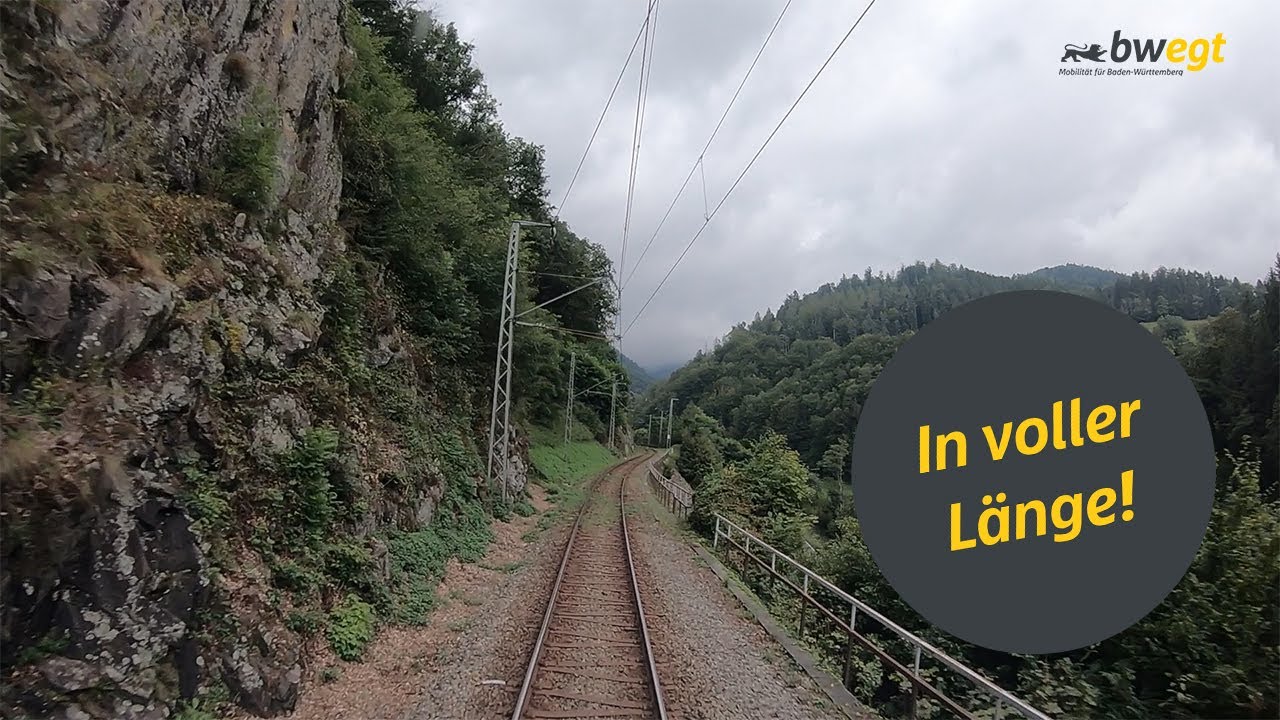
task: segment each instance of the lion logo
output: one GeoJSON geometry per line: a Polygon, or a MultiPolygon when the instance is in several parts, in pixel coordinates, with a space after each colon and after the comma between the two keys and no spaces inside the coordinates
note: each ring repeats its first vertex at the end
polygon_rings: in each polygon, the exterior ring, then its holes
{"type": "Polygon", "coordinates": [[[1064,54],[1060,62],[1065,62],[1070,59],[1078,63],[1082,58],[1090,60],[1094,62],[1105,62],[1102,56],[1103,50],[1100,44],[1092,44],[1087,48],[1081,45],[1067,44],[1064,47],[1064,54]]]}

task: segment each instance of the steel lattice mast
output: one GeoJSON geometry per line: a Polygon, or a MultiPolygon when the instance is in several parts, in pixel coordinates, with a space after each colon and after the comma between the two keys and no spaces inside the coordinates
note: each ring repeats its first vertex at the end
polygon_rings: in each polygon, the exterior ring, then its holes
{"type": "Polygon", "coordinates": [[[569,376],[569,384],[566,404],[565,427],[565,446],[569,445],[572,437],[572,423],[574,408],[575,384],[576,352],[571,352],[571,358],[569,376]]]}
{"type": "Polygon", "coordinates": [[[488,450],[487,479],[492,483],[499,483],[502,501],[506,502],[510,460],[510,435],[511,373],[517,276],[518,272],[518,249],[520,222],[514,222],[509,233],[496,357],[491,409],[488,450]]]}
{"type": "Polygon", "coordinates": [[[495,370],[492,396],[486,479],[492,484],[499,483],[502,502],[507,502],[507,482],[510,473],[512,382],[512,360],[514,327],[518,316],[516,312],[518,265],[520,231],[525,226],[554,227],[548,224],[529,221],[517,221],[512,224],[508,240],[501,313],[495,361],[495,370]]]}

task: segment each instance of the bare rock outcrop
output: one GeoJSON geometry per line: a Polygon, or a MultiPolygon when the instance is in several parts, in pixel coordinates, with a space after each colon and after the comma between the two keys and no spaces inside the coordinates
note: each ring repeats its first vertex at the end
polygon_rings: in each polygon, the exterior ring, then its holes
{"type": "MultiPolygon", "coordinates": [[[[5,386],[4,557],[0,559],[0,659],[15,670],[0,705],[29,715],[74,718],[161,718],[215,675],[247,709],[267,717],[294,707],[301,673],[298,642],[253,614],[252,604],[229,590],[212,563],[209,530],[193,519],[177,458],[216,445],[226,426],[213,391],[266,368],[287,368],[314,348],[325,311],[317,298],[326,254],[342,250],[335,226],[341,182],[333,107],[344,50],[340,0],[120,1],[51,2],[18,0],[0,8],[4,47],[0,78],[6,161],[3,199],[5,267],[0,283],[0,360],[5,386]],[[229,212],[177,213],[199,243],[199,257],[177,278],[139,255],[140,242],[120,227],[145,229],[161,242],[188,242],[159,216],[183,193],[203,190],[226,135],[253,103],[265,99],[279,121],[270,221],[229,212]],[[135,268],[45,253],[43,235],[72,235],[66,228],[86,228],[84,242],[113,244],[117,255],[135,257],[135,268]],[[100,205],[115,223],[79,221],[75,204],[89,187],[132,193],[138,213],[111,194],[100,205]],[[38,209],[9,190],[17,182],[40,188],[38,209]],[[35,381],[45,367],[60,368],[56,379],[35,381]],[[208,635],[221,622],[227,637],[208,635]]],[[[240,401],[263,410],[253,443],[267,451],[285,446],[305,430],[310,418],[287,388],[240,401]]]]}

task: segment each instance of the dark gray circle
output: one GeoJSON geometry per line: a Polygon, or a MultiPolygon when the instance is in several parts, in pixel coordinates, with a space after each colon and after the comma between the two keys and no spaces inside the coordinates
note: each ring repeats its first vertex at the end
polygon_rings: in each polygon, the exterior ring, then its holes
{"type": "MultiPolygon", "coordinates": [[[[1182,367],[1155,337],[1134,320],[1098,302],[1071,294],[1047,291],[1019,291],[993,295],[953,309],[919,331],[897,353],[880,374],[861,413],[854,443],[854,502],[864,541],[887,581],[921,615],[945,631],[973,644],[1010,653],[1043,654],[1069,651],[1099,642],[1133,625],[1157,606],[1181,580],[1203,539],[1213,501],[1215,457],[1209,425],[1201,401],[1182,367]],[[1068,542],[1055,542],[1054,498],[1081,493],[1079,534],[1068,542]],[[1051,435],[1044,449],[1032,456],[1020,454],[1014,443],[1020,421],[1033,417],[1045,420],[1051,435]],[[1007,505],[1010,540],[989,545],[976,537],[980,511],[1007,505]],[[1116,409],[1110,442],[1090,442],[1088,414],[1102,404],[1116,409]],[[966,435],[967,464],[958,468],[954,444],[947,445],[947,469],[937,470],[937,437],[955,430],[966,435]],[[1091,493],[1107,486],[1116,492],[1114,503],[1097,515],[1115,517],[1109,525],[1093,525],[1087,513],[1091,493]],[[1038,537],[1037,509],[1026,510],[1025,538],[1016,540],[1018,504],[1043,501],[1046,534],[1038,537]],[[993,462],[983,428],[990,425],[998,443],[1006,422],[1013,422],[1005,456],[993,462]],[[960,540],[975,539],[976,547],[952,551],[952,503],[960,503],[960,540]],[[1051,423],[1055,401],[1062,401],[1065,449],[1056,450],[1051,423]],[[929,424],[930,472],[920,474],[920,428],[929,424]],[[1082,447],[1073,446],[1071,400],[1079,397],[1082,447]],[[1120,437],[1121,404],[1134,401],[1129,437],[1120,437]],[[1132,504],[1122,506],[1122,472],[1132,470],[1132,504]]],[[[1025,440],[1035,443],[1038,432],[1029,425],[1025,440]]]]}

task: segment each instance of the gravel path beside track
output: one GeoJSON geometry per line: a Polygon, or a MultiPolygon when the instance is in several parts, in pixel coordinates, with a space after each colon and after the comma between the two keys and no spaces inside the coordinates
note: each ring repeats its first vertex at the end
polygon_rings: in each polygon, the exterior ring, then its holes
{"type": "MultiPolygon", "coordinates": [[[[297,709],[288,720],[465,720],[507,717],[541,618],[537,599],[548,594],[568,529],[562,522],[545,531],[537,531],[539,516],[526,518],[515,516],[509,523],[495,522],[496,539],[480,563],[466,564],[451,561],[443,583],[436,591],[442,606],[432,612],[425,627],[394,626],[383,630],[368,651],[364,662],[343,663],[319,649],[297,709]],[[316,677],[318,668],[328,665],[342,671],[339,680],[325,683],[316,677]],[[484,681],[506,680],[506,686],[484,681]]],[[[533,488],[533,505],[541,513],[551,510],[540,488],[533,488]]],[[[240,712],[235,720],[250,720],[252,716],[240,712]]]]}
{"type": "Polygon", "coordinates": [[[570,524],[562,521],[525,548],[522,568],[508,575],[505,581],[482,589],[484,602],[467,627],[444,652],[432,675],[426,678],[420,701],[415,709],[402,717],[406,720],[506,720],[510,716],[542,618],[545,599],[550,593],[570,524]]]}

